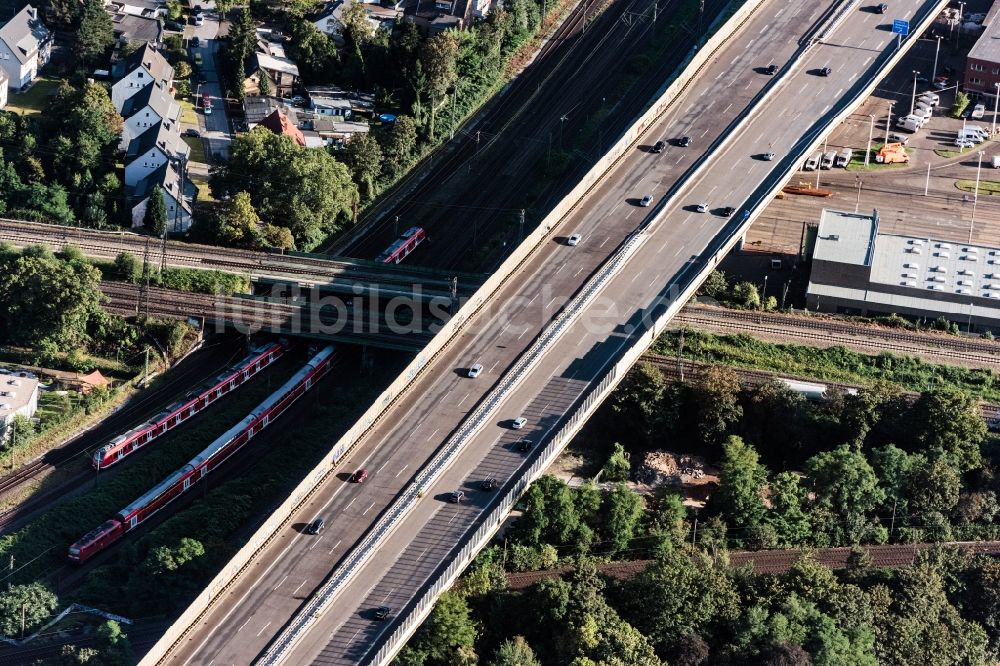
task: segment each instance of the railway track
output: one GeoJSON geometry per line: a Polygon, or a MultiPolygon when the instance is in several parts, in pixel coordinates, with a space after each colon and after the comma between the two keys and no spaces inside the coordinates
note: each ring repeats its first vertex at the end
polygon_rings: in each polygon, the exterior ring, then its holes
{"type": "Polygon", "coordinates": [[[271,253],[167,241],[165,253],[159,239],[123,231],[109,232],[0,218],[0,241],[6,241],[17,247],[39,244],[58,249],[68,244],[76,246],[87,256],[110,260],[122,252],[129,252],[137,256],[148,254],[151,263],[158,266],[162,260],[168,266],[220,271],[254,277],[269,277],[325,283],[337,278],[410,288],[419,283],[426,293],[451,294],[451,278],[458,277],[458,293],[471,294],[480,283],[480,277],[462,274],[446,274],[404,265],[370,265],[342,259],[271,253]]]}
{"type": "Polygon", "coordinates": [[[823,347],[839,345],[880,353],[887,351],[919,356],[932,356],[964,365],[993,368],[1000,368],[1000,343],[979,339],[971,340],[943,334],[902,331],[875,325],[820,319],[798,315],[739,311],[701,306],[688,306],[671,321],[674,328],[687,327],[727,333],[746,333],[756,336],[764,334],[790,341],[794,338],[812,341],[823,347]]]}
{"type": "MultiPolygon", "coordinates": [[[[0,482],[0,497],[7,495],[36,480],[57,466],[64,465],[77,458],[88,459],[93,450],[106,443],[110,438],[159,412],[163,407],[185,393],[190,386],[204,383],[230,365],[240,355],[239,342],[232,341],[189,358],[169,374],[167,380],[145,394],[139,395],[90,430],[84,431],[58,448],[49,450],[40,457],[1,477],[0,482]],[[212,370],[206,373],[206,366],[212,370]]],[[[93,476],[88,466],[79,474],[71,475],[68,479],[36,493],[16,506],[0,514],[0,533],[8,532],[48,506],[52,501],[65,495],[93,476]]]]}
{"type": "MultiPolygon", "coordinates": [[[[901,568],[912,566],[920,553],[939,545],[957,546],[970,554],[993,555],[1000,554],[1000,541],[984,541],[980,542],[950,542],[942,544],[925,543],[880,545],[863,547],[871,558],[871,568],[901,568]]],[[[805,551],[794,549],[780,550],[748,551],[731,551],[728,555],[730,567],[735,568],[750,564],[755,574],[771,574],[786,572],[805,551]]],[[[542,580],[561,577],[573,571],[572,567],[560,568],[542,571],[512,573],[507,575],[508,587],[512,590],[523,590],[542,580]]],[[[654,564],[656,560],[637,560],[598,565],[599,572],[612,578],[625,580],[640,574],[654,564]]],[[[810,551],[817,563],[832,569],[847,568],[852,548],[821,548],[810,551]]]]}

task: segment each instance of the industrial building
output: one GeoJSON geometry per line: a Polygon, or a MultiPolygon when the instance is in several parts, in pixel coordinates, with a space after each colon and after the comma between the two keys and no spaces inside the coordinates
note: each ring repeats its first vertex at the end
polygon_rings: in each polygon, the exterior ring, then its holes
{"type": "Polygon", "coordinates": [[[28,418],[33,417],[37,409],[39,389],[39,382],[34,376],[27,373],[11,373],[0,371],[0,441],[5,441],[10,435],[10,425],[18,415],[28,418]]]}
{"type": "Polygon", "coordinates": [[[933,320],[942,317],[970,329],[1000,329],[1000,248],[921,237],[878,233],[878,211],[867,215],[823,209],[812,253],[812,264],[807,294],[807,305],[810,310],[865,315],[898,315],[911,319],[933,320]]]}

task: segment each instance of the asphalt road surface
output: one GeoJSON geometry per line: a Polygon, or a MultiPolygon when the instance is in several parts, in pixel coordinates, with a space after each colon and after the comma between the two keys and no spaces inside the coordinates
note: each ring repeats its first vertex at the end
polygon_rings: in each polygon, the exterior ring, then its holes
{"type": "MultiPolygon", "coordinates": [[[[660,198],[771,78],[754,71],[772,62],[784,64],[797,49],[797,43],[830,4],[770,2],[763,6],[689,88],[648,136],[650,144],[659,138],[693,137],[691,148],[670,147],[656,156],[645,145],[631,153],[561,228],[565,233],[540,248],[494,298],[492,310],[481,313],[462,336],[437,357],[425,375],[346,463],[340,480],[321,489],[295,522],[221,598],[169,659],[169,663],[250,663],[434,451],[438,448],[573,293],[651,211],[634,205],[646,193],[660,198]],[[304,536],[301,528],[317,515],[325,516],[328,529],[320,536],[304,536]],[[349,484],[346,474],[363,466],[372,473],[364,484],[349,484]],[[465,378],[462,371],[476,361],[486,368],[476,381],[465,378]],[[565,246],[564,237],[573,231],[584,234],[579,247],[565,246]]],[[[658,303],[675,276],[724,229],[726,218],[684,209],[705,201],[712,207],[739,206],[777,164],[754,157],[770,148],[781,158],[846,92],[861,84],[862,75],[894,36],[879,27],[890,18],[912,17],[923,3],[910,0],[894,5],[895,16],[884,17],[862,10],[851,13],[828,44],[815,46],[738,139],[714,157],[713,166],[687,185],[667,208],[665,222],[655,226],[628,263],[507,399],[493,425],[482,428],[432,489],[294,649],[287,663],[363,664],[394,624],[373,619],[372,610],[386,604],[398,615],[497,495],[478,490],[480,480],[491,475],[506,483],[527,461],[515,448],[522,435],[539,442],[555,430],[566,412],[634,339],[627,324],[658,303]],[[465,490],[468,501],[456,506],[443,499],[458,487],[465,490]],[[524,431],[509,430],[509,420],[523,414],[529,421],[524,431]],[[827,78],[809,72],[826,65],[835,71],[827,78]]]]}

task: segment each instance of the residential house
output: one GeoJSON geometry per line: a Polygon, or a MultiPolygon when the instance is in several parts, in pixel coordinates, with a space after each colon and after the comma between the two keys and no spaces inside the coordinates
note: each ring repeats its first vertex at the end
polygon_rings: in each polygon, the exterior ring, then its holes
{"type": "Polygon", "coordinates": [[[138,182],[134,188],[130,188],[128,204],[131,210],[132,227],[142,227],[151,192],[152,194],[155,184],[160,186],[166,209],[167,229],[169,233],[184,233],[190,228],[192,220],[192,211],[190,200],[194,186],[188,182],[185,194],[181,196],[181,176],[179,168],[174,163],[166,162],[138,182]]]}
{"type": "Polygon", "coordinates": [[[339,120],[335,118],[327,118],[317,117],[309,124],[311,128],[327,145],[336,144],[342,144],[355,134],[368,132],[370,128],[369,123],[344,120],[339,120]]]}
{"type": "Polygon", "coordinates": [[[38,17],[38,10],[31,5],[27,5],[0,28],[0,66],[6,74],[8,87],[15,91],[21,90],[32,83],[39,71],[50,60],[53,35],[38,17]]]}
{"type": "Polygon", "coordinates": [[[113,65],[112,74],[117,81],[112,87],[111,93],[112,101],[116,109],[121,113],[126,101],[150,85],[156,85],[169,94],[172,90],[174,69],[148,42],[145,46],[113,65]]]}
{"type": "MultiPolygon", "coordinates": [[[[344,40],[342,34],[343,25],[342,15],[350,0],[335,0],[326,4],[319,16],[312,21],[316,28],[331,38],[339,48],[344,46],[344,40]]],[[[403,2],[392,2],[390,6],[382,6],[377,3],[371,3],[365,2],[364,6],[366,13],[366,18],[375,30],[382,30],[391,33],[395,21],[403,15],[403,2]]]]}
{"type": "Polygon", "coordinates": [[[282,96],[291,95],[299,81],[299,71],[295,62],[286,57],[272,55],[258,51],[254,53],[250,71],[244,84],[244,89],[247,94],[259,93],[259,78],[261,74],[267,76],[271,94],[282,96]]]}
{"type": "Polygon", "coordinates": [[[302,131],[296,125],[288,116],[280,110],[276,109],[269,115],[260,121],[259,125],[270,130],[275,134],[288,136],[299,145],[305,147],[306,141],[302,131]]]}
{"type": "Polygon", "coordinates": [[[8,100],[8,77],[6,73],[3,69],[0,69],[0,111],[6,107],[8,100]]]}
{"type": "Polygon", "coordinates": [[[374,96],[368,93],[352,93],[335,86],[317,86],[307,89],[310,110],[318,116],[339,118],[346,120],[357,114],[371,114],[374,107],[374,96]]]}
{"type": "Polygon", "coordinates": [[[133,42],[143,42],[159,44],[162,36],[162,26],[159,19],[167,14],[166,5],[163,0],[110,0],[105,6],[107,12],[111,15],[115,37],[122,43],[133,42]]]}
{"type": "Polygon", "coordinates": [[[127,195],[128,189],[137,187],[139,182],[173,159],[187,159],[190,153],[190,147],[181,139],[176,122],[164,120],[149,128],[129,142],[125,155],[124,181],[127,195]]]}
{"type": "Polygon", "coordinates": [[[167,121],[172,126],[177,126],[181,111],[180,107],[171,94],[158,85],[154,84],[147,86],[138,93],[126,99],[120,112],[125,121],[119,150],[127,151],[130,142],[138,136],[161,121],[167,121]]]}

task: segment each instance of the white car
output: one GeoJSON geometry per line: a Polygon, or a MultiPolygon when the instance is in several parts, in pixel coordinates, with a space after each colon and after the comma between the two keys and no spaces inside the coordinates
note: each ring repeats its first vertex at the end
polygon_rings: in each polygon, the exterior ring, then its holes
{"type": "Polygon", "coordinates": [[[768,152],[763,155],[764,160],[767,161],[773,161],[775,154],[772,152],[768,152]]]}
{"type": "Polygon", "coordinates": [[[648,207],[651,203],[653,198],[652,195],[645,195],[641,200],[639,205],[643,207],[648,207]]]}
{"type": "Polygon", "coordinates": [[[702,213],[706,212],[708,209],[709,204],[707,203],[699,203],[701,204],[697,204],[696,208],[697,212],[702,213]]]}
{"type": "Polygon", "coordinates": [[[582,235],[579,233],[573,233],[567,240],[567,245],[572,246],[576,246],[582,239],[582,235]]]}
{"type": "Polygon", "coordinates": [[[480,375],[484,367],[479,363],[475,363],[469,368],[467,372],[467,376],[474,379],[480,375]]]}
{"type": "Polygon", "coordinates": [[[974,147],[976,145],[973,141],[966,139],[957,139],[954,144],[956,146],[963,149],[968,148],[974,147]]]}
{"type": "Polygon", "coordinates": [[[512,429],[518,430],[522,429],[527,422],[527,418],[520,416],[513,420],[511,425],[512,429]]]}

